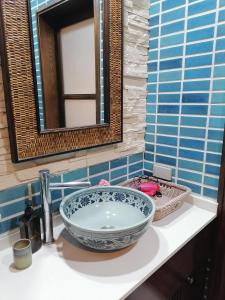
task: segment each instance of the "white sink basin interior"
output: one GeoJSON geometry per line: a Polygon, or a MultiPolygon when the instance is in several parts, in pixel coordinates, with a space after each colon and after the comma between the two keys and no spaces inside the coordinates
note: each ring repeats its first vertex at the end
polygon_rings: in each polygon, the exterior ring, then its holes
{"type": "Polygon", "coordinates": [[[92,204],[81,209],[77,211],[77,213],[72,215],[70,219],[71,221],[77,224],[81,227],[91,230],[108,229],[121,229],[132,226],[135,224],[140,222],[146,218],[141,212],[134,207],[127,204],[115,202],[106,202],[104,203],[92,204]]]}

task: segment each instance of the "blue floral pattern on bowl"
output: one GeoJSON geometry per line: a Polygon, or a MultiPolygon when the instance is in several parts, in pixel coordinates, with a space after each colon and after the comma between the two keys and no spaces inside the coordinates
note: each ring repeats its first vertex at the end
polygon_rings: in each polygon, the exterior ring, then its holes
{"type": "Polygon", "coordinates": [[[64,198],[60,206],[60,212],[66,227],[70,234],[82,244],[86,246],[97,250],[108,251],[120,249],[128,246],[134,243],[144,234],[148,227],[147,226],[153,219],[155,211],[155,206],[153,200],[146,195],[136,190],[124,187],[114,186],[108,186],[106,187],[94,187],[87,189],[78,191],[64,198]],[[71,220],[72,216],[76,217],[78,210],[93,204],[97,205],[109,202],[115,202],[121,205],[125,204],[137,209],[143,216],[142,220],[137,224],[123,228],[112,229],[108,228],[96,230],[95,229],[91,230],[88,228],[82,227],[71,220]]]}

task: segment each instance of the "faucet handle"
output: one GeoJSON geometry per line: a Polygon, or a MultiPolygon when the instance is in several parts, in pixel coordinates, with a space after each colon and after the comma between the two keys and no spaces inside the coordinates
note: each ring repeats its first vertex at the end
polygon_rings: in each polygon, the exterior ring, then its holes
{"type": "Polygon", "coordinates": [[[52,178],[56,175],[51,174],[49,169],[41,169],[43,170],[39,170],[39,174],[40,176],[44,176],[50,178],[52,178]]]}

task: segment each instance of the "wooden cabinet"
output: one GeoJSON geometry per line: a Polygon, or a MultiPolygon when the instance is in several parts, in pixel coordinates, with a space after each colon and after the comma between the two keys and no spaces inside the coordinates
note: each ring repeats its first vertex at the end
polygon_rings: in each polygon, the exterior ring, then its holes
{"type": "Polygon", "coordinates": [[[199,300],[208,298],[208,293],[210,280],[212,259],[211,260],[213,243],[213,232],[215,224],[211,223],[185,246],[143,284],[126,299],[129,300],[199,300]]]}

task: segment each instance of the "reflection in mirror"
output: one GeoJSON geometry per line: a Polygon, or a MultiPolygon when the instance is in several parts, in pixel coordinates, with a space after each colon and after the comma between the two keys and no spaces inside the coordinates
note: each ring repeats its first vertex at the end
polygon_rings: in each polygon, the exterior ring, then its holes
{"type": "Polygon", "coordinates": [[[34,68],[36,83],[36,95],[40,132],[47,129],[64,128],[76,128],[106,123],[106,113],[104,109],[104,66],[103,47],[104,43],[103,38],[103,0],[60,0],[55,1],[49,0],[42,1],[36,0],[28,0],[31,19],[32,39],[34,52],[34,68]]]}

